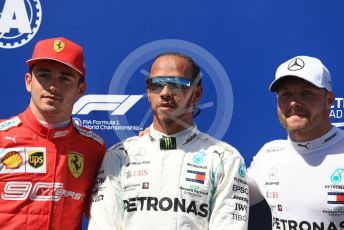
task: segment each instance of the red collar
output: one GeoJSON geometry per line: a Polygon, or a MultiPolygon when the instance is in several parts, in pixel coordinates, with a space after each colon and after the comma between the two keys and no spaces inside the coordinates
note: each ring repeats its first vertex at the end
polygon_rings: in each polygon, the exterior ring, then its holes
{"type": "Polygon", "coordinates": [[[62,138],[70,136],[75,130],[74,127],[73,122],[70,122],[70,123],[67,127],[59,129],[49,128],[46,127],[41,124],[34,115],[31,110],[29,106],[24,112],[19,115],[19,117],[25,125],[26,125],[33,131],[41,136],[45,137],[50,140],[58,138],[62,138]]]}

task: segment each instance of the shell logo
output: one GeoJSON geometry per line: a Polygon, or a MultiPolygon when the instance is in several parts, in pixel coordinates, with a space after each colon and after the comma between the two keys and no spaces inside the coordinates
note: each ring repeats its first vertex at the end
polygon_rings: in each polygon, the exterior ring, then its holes
{"type": "Polygon", "coordinates": [[[14,151],[13,151],[6,153],[4,157],[2,158],[1,163],[6,166],[6,169],[15,169],[19,168],[20,165],[23,161],[21,156],[18,152],[14,151]]]}

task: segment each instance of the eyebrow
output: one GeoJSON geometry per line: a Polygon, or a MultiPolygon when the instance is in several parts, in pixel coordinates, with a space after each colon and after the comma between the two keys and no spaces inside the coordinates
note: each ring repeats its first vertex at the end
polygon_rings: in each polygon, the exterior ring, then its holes
{"type": "Polygon", "coordinates": [[[44,68],[40,68],[35,70],[37,72],[51,72],[51,70],[49,69],[44,68]]]}
{"type": "MultiPolygon", "coordinates": [[[[72,72],[66,71],[62,71],[58,73],[61,74],[65,76],[69,76],[75,78],[77,77],[75,76],[74,76],[72,72]]],[[[48,73],[52,72],[51,69],[47,68],[41,68],[34,70],[37,72],[48,72],[48,73]]]]}

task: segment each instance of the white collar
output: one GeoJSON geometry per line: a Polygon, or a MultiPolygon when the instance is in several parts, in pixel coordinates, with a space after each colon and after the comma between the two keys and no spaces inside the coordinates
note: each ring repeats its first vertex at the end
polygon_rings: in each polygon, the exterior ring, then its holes
{"type": "Polygon", "coordinates": [[[187,144],[191,142],[196,138],[199,133],[199,132],[195,124],[192,126],[186,129],[176,133],[172,135],[168,135],[158,131],[153,127],[153,123],[152,125],[150,125],[149,137],[152,142],[159,142],[160,138],[167,137],[168,137],[176,138],[177,149],[178,147],[178,146],[187,144]]]}
{"type": "Polygon", "coordinates": [[[288,140],[291,145],[297,152],[302,153],[308,153],[320,150],[332,145],[336,143],[341,140],[344,136],[342,131],[338,128],[334,126],[327,132],[327,133],[320,137],[309,141],[301,142],[297,142],[293,141],[288,138],[288,140]]]}

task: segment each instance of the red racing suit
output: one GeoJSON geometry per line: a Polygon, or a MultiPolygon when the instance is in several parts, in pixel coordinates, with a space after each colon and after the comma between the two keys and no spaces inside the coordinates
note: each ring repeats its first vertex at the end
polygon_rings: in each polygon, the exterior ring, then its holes
{"type": "Polygon", "coordinates": [[[99,168],[106,149],[104,141],[91,131],[77,125],[72,122],[69,126],[61,129],[50,129],[40,124],[29,109],[14,117],[0,122],[0,229],[15,230],[51,229],[68,230],[81,229],[83,212],[88,209],[90,193],[99,168]]]}

